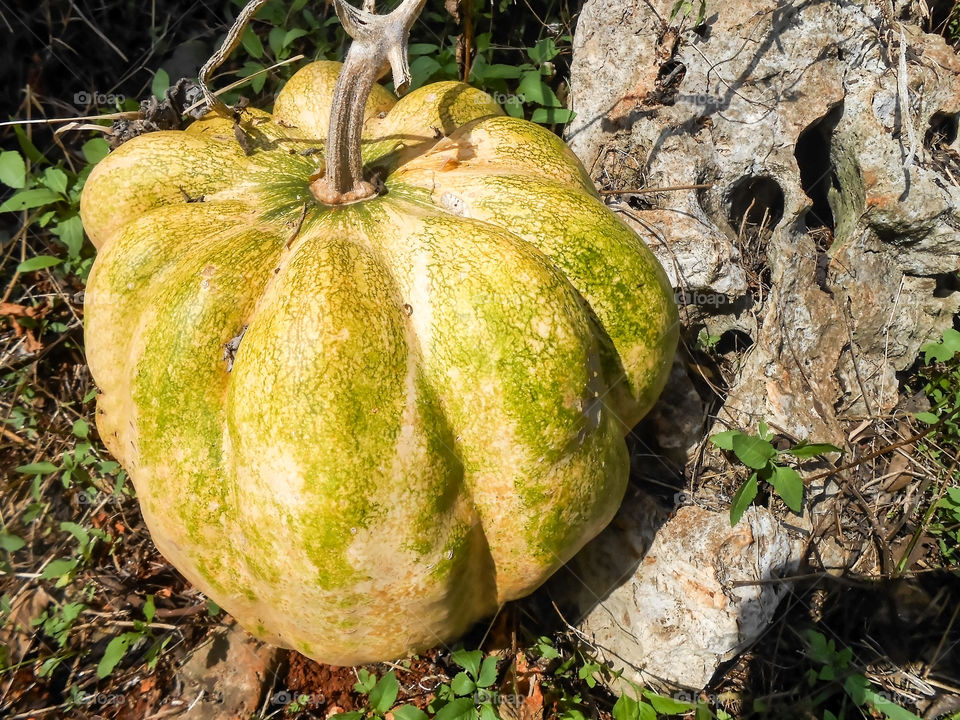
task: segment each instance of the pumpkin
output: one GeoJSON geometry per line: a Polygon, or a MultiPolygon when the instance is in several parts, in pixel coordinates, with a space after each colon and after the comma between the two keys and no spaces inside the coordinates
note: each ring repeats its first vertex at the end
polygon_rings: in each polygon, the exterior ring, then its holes
{"type": "Polygon", "coordinates": [[[559,138],[535,124],[505,115],[489,96],[463,83],[445,82],[425,86],[399,99],[377,84],[363,103],[363,171],[379,193],[351,204],[329,205],[317,198],[339,63],[317,61],[299,70],[279,93],[272,113],[209,114],[183,130],[140,135],[110,154],[91,173],[81,198],[82,221],[98,251],[85,300],[86,353],[99,389],[97,423],[103,442],[129,473],[156,546],[170,562],[254,635],[340,666],[389,659],[454,638],[503,603],[531,592],[605,526],[618,508],[629,475],[625,433],[650,408],[664,383],[677,340],[677,314],[666,275],[641,240],[602,203],[583,167],[559,138]]]}

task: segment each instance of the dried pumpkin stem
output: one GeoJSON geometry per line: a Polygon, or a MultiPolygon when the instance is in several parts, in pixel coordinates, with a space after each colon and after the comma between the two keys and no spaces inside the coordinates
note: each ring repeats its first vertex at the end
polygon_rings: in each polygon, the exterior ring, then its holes
{"type": "Polygon", "coordinates": [[[323,203],[334,205],[358,201],[375,195],[375,188],[362,177],[361,140],[365,106],[374,85],[388,70],[392,70],[395,89],[401,94],[410,83],[407,48],[410,29],[422,10],[426,0],[405,0],[392,12],[384,16],[372,13],[373,1],[365,0],[363,11],[342,0],[335,0],[336,11],[346,31],[353,39],[335,87],[327,142],[326,173],[310,186],[314,196],[323,203]]]}

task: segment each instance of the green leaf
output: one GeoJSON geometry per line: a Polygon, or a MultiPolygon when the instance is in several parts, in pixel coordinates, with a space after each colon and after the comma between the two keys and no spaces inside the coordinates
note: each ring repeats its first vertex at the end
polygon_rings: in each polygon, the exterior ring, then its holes
{"type": "Polygon", "coordinates": [[[89,424],[81,418],[75,421],[73,425],[72,431],[75,436],[79,438],[87,438],[89,434],[89,424]]]}
{"type": "Polygon", "coordinates": [[[566,123],[573,119],[576,115],[574,111],[562,108],[538,108],[533,113],[531,119],[532,122],[543,124],[551,124],[566,123]]]}
{"type": "Polygon", "coordinates": [[[362,720],[364,717],[364,713],[359,711],[350,711],[343,713],[338,713],[331,716],[331,720],[334,718],[338,718],[340,720],[362,720]]]}
{"type": "Polygon", "coordinates": [[[639,716],[640,720],[658,720],[658,715],[652,706],[645,702],[641,702],[638,704],[639,716]]]}
{"type": "Polygon", "coordinates": [[[369,672],[368,670],[362,668],[357,672],[358,682],[354,684],[354,689],[357,693],[364,694],[371,692],[375,685],[377,680],[376,676],[369,672]]]}
{"type": "Polygon", "coordinates": [[[550,87],[542,82],[540,72],[535,70],[524,72],[518,88],[518,95],[521,96],[524,103],[538,105],[548,107],[561,107],[561,103],[550,87]]]}
{"type": "Polygon", "coordinates": [[[762,439],[770,441],[773,437],[773,433],[769,429],[769,427],[765,421],[760,420],[758,424],[758,434],[762,439]]]}
{"type": "Polygon", "coordinates": [[[804,485],[802,478],[796,470],[785,466],[773,465],[773,471],[768,480],[778,494],[792,511],[799,514],[802,510],[804,485]]]}
{"type": "Polygon", "coordinates": [[[436,712],[433,720],[476,720],[478,713],[472,698],[458,698],[445,705],[436,712]]]}
{"type": "Polygon", "coordinates": [[[733,451],[733,438],[738,435],[742,435],[741,431],[733,430],[729,430],[717,434],[710,437],[710,441],[719,448],[728,451],[733,451]]]}
{"type": "Polygon", "coordinates": [[[626,695],[622,695],[615,704],[612,711],[613,720],[639,720],[640,715],[639,704],[636,700],[626,695]]]}
{"type": "Polygon", "coordinates": [[[465,672],[460,672],[452,679],[450,685],[456,695],[463,696],[470,694],[476,689],[476,685],[473,679],[465,672]]]}
{"type": "Polygon", "coordinates": [[[268,44],[274,57],[277,57],[283,49],[283,40],[286,33],[286,29],[279,27],[273,27],[268,34],[268,44]]]}
{"type": "Polygon", "coordinates": [[[78,563],[78,559],[74,558],[72,559],[56,559],[47,564],[41,573],[40,578],[46,580],[56,579],[65,575],[74,569],[78,563]]]}
{"type": "Polygon", "coordinates": [[[55,465],[46,461],[43,461],[20,466],[16,468],[17,472],[28,475],[43,475],[52,473],[57,471],[60,469],[55,465]]]}
{"type": "Polygon", "coordinates": [[[17,189],[25,187],[26,181],[26,173],[25,162],[19,152],[13,151],[4,151],[0,153],[0,182],[9,187],[17,189]]]}
{"type": "Polygon", "coordinates": [[[915,415],[916,419],[924,423],[929,425],[933,425],[939,422],[940,418],[936,414],[929,412],[920,412],[915,415]]]}
{"type": "Polygon", "coordinates": [[[496,79],[516,79],[520,77],[522,73],[521,68],[516,66],[503,64],[489,64],[482,67],[482,71],[483,79],[487,80],[496,79]]]}
{"type": "Polygon", "coordinates": [[[82,548],[86,547],[90,542],[90,536],[86,529],[74,522],[60,522],[60,529],[71,534],[82,548]]]}
{"type": "Polygon", "coordinates": [[[108,142],[102,138],[93,138],[84,143],[81,149],[85,159],[91,164],[95,164],[108,155],[110,150],[108,142]]]}
{"type": "Polygon", "coordinates": [[[53,203],[61,201],[62,197],[57,193],[47,188],[34,188],[36,189],[24,190],[18,192],[4,202],[0,207],[0,212],[12,212],[41,207],[53,203]]]}
{"type": "Polygon", "coordinates": [[[63,260],[52,256],[44,255],[40,255],[28,259],[19,264],[16,271],[20,273],[25,273],[47,268],[60,264],[63,260]]]}
{"type": "Polygon", "coordinates": [[[482,662],[477,680],[477,687],[484,688],[490,687],[496,681],[497,675],[497,658],[491,655],[485,658],[482,662]]]}
{"type": "Polygon", "coordinates": [[[46,158],[36,147],[20,125],[14,125],[14,131],[17,136],[21,149],[28,160],[37,165],[50,163],[46,158]]]}
{"type": "Polygon", "coordinates": [[[152,80],[151,91],[152,95],[162,99],[170,86],[170,79],[169,74],[163,69],[161,68],[156,71],[152,80]]]}
{"type": "Polygon", "coordinates": [[[155,609],[154,594],[147,594],[144,606],[143,611],[147,624],[152,623],[155,616],[155,609]]]}
{"type": "Polygon", "coordinates": [[[408,704],[395,708],[392,712],[394,720],[428,720],[428,715],[415,706],[408,704]]]}
{"type": "Polygon", "coordinates": [[[70,258],[77,258],[82,248],[84,239],[82,223],[79,215],[73,215],[68,218],[59,222],[56,227],[50,231],[57,236],[67,249],[70,258]]]}
{"type": "Polygon", "coordinates": [[[831,444],[825,443],[819,443],[809,444],[804,441],[788,449],[786,452],[796,457],[804,459],[813,457],[827,453],[843,453],[841,449],[831,444]]]}
{"type": "Polygon", "coordinates": [[[0,532],[0,549],[1,549],[7,552],[14,552],[25,546],[25,541],[18,536],[4,532],[0,532]]]}
{"type": "Polygon", "coordinates": [[[439,46],[431,43],[413,43],[408,46],[408,53],[410,57],[425,55],[431,55],[435,53],[439,50],[439,46]]]}
{"type": "Polygon", "coordinates": [[[242,38],[242,44],[244,48],[251,57],[258,59],[262,58],[264,54],[264,49],[262,43],[252,27],[248,26],[244,32],[242,38]]]}
{"type": "Polygon", "coordinates": [[[108,645],[97,667],[97,676],[102,679],[110,675],[122,659],[130,647],[143,636],[139,633],[133,632],[127,632],[113,638],[108,645]]]}
{"type": "Polygon", "coordinates": [[[425,56],[416,57],[410,64],[411,82],[411,88],[416,88],[421,86],[428,82],[435,73],[443,68],[433,57],[425,56]]]}
{"type": "Polygon", "coordinates": [[[51,190],[61,195],[66,195],[68,184],[68,179],[65,172],[58,168],[47,168],[40,180],[42,184],[51,190]]]}
{"type": "Polygon", "coordinates": [[[399,685],[394,671],[390,671],[381,678],[370,692],[369,697],[370,704],[373,709],[379,712],[384,713],[388,711],[396,701],[399,689],[399,685]]]}
{"type": "Polygon", "coordinates": [[[733,451],[740,461],[749,467],[758,470],[764,468],[771,459],[777,454],[775,449],[771,443],[761,438],[740,433],[733,438],[732,445],[733,451]]]}
{"type": "Polygon", "coordinates": [[[536,63],[540,64],[551,60],[559,54],[560,52],[552,38],[547,38],[540,41],[533,47],[527,49],[528,56],[536,63]]]}
{"type": "Polygon", "coordinates": [[[293,28],[285,33],[282,43],[282,48],[285,49],[291,45],[296,40],[308,34],[306,29],[300,28],[293,28]]]}
{"type": "Polygon", "coordinates": [[[732,500],[730,511],[730,519],[731,527],[735,526],[740,520],[743,514],[757,496],[758,490],[758,481],[757,474],[753,473],[750,477],[736,492],[732,500]]]}
{"type": "Polygon", "coordinates": [[[678,714],[688,712],[696,709],[693,703],[681,701],[660,695],[648,690],[643,692],[644,697],[648,700],[656,711],[663,714],[678,714]]]}
{"type": "Polygon", "coordinates": [[[464,649],[460,649],[452,653],[451,658],[455,663],[466,670],[472,678],[478,678],[480,665],[483,653],[479,650],[468,651],[464,649]]]}

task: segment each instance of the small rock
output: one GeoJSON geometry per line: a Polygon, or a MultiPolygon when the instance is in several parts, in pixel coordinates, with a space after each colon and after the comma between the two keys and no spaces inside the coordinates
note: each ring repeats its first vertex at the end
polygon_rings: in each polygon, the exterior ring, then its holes
{"type": "Polygon", "coordinates": [[[182,720],[233,720],[240,717],[249,717],[258,710],[266,685],[277,658],[278,649],[259,642],[234,622],[214,630],[208,639],[196,648],[185,661],[179,673],[183,688],[181,700],[186,703],[186,712],[176,716],[182,720]]]}
{"type": "MultiPolygon", "coordinates": [[[[736,527],[730,528],[729,515],[692,506],[682,507],[658,529],[647,552],[626,577],[599,571],[620,549],[622,571],[624,555],[634,557],[645,541],[638,539],[637,526],[618,527],[616,521],[567,566],[582,582],[570,598],[581,610],[579,628],[600,650],[604,660],[616,669],[623,669],[625,679],[647,686],[703,689],[720,664],[757,639],[770,622],[788,585],[770,581],[795,571],[806,542],[803,533],[783,525],[768,509],[749,507],[736,527]]],[[[635,516],[638,506],[625,504],[627,515],[635,516]]]]}

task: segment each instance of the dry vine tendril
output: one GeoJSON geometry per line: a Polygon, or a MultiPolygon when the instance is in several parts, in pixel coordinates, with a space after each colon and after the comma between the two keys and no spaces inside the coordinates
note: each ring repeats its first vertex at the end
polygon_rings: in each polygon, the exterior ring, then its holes
{"type": "MultiPolygon", "coordinates": [[[[311,184],[311,190],[316,200],[329,205],[340,205],[359,201],[376,195],[376,187],[362,177],[361,138],[364,110],[368,96],[377,80],[392,69],[395,90],[401,95],[409,85],[410,79],[407,48],[410,29],[422,10],[426,0],[405,0],[392,12],[386,15],[373,14],[374,0],[365,0],[363,10],[353,7],[343,0],[334,0],[336,12],[345,29],[354,41],[348,51],[334,91],[327,143],[326,173],[311,184]]],[[[229,115],[230,109],[212,93],[209,87],[210,76],[237,46],[249,21],[266,0],[250,0],[239,15],[219,50],[204,64],[199,75],[199,83],[210,110],[229,115]]]]}

